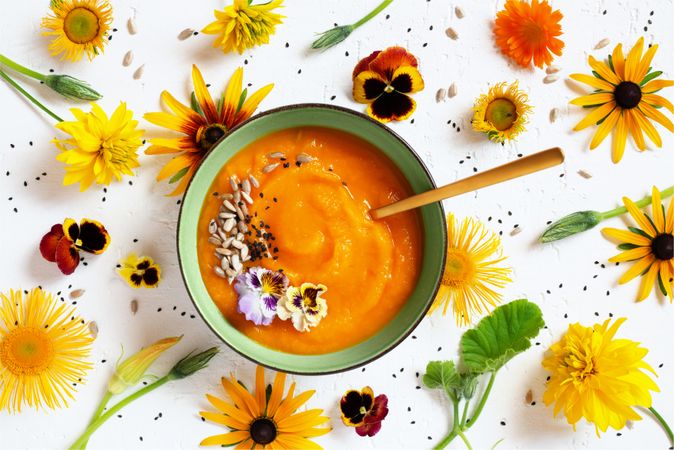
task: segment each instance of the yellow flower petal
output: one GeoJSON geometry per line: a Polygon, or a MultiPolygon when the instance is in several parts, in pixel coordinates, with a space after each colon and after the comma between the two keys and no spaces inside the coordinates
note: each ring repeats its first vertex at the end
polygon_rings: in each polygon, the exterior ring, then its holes
{"type": "Polygon", "coordinates": [[[612,112],[616,105],[615,100],[600,106],[587,115],[579,122],[578,122],[574,128],[574,131],[578,131],[595,124],[612,112]]]}
{"type": "Polygon", "coordinates": [[[235,117],[242,92],[243,74],[243,68],[238,67],[231,77],[228,83],[224,94],[224,98],[220,115],[221,123],[230,128],[235,124],[235,117]]]}
{"type": "Polygon", "coordinates": [[[665,232],[665,218],[663,212],[661,197],[660,192],[654,185],[652,191],[652,218],[656,228],[659,233],[665,232]]]}
{"type": "Polygon", "coordinates": [[[670,112],[674,113],[674,105],[670,101],[663,97],[655,94],[644,94],[642,97],[642,101],[647,103],[653,106],[664,107],[670,111],[670,112]]]}
{"type": "Polygon", "coordinates": [[[659,123],[669,130],[670,132],[674,133],[674,125],[671,120],[666,117],[666,116],[656,109],[648,104],[649,103],[641,102],[638,107],[646,116],[655,121],[659,123]]]}
{"type": "Polygon", "coordinates": [[[612,263],[619,262],[623,262],[636,260],[651,254],[652,251],[650,247],[645,246],[643,247],[639,247],[632,249],[624,251],[618,255],[611,257],[608,261],[612,263]]]}
{"type": "Polygon", "coordinates": [[[614,85],[620,84],[620,79],[616,75],[605,63],[597,60],[591,55],[588,58],[589,63],[593,70],[597,72],[603,79],[614,85]]]}
{"type": "Polygon", "coordinates": [[[613,139],[612,158],[613,162],[617,163],[621,160],[624,153],[625,146],[629,129],[628,128],[628,122],[629,120],[626,114],[621,113],[617,123],[613,139]]]}
{"type": "Polygon", "coordinates": [[[674,80],[667,80],[657,79],[649,82],[642,87],[642,92],[646,94],[655,92],[666,87],[674,86],[674,80]]]}
{"type": "Polygon", "coordinates": [[[196,65],[193,65],[192,70],[192,75],[195,95],[200,106],[209,124],[210,123],[218,123],[219,117],[215,104],[203,78],[201,73],[196,65]]]}
{"type": "Polygon", "coordinates": [[[626,197],[623,197],[623,202],[626,208],[632,217],[637,223],[639,227],[647,234],[652,237],[654,237],[658,234],[654,227],[645,215],[633,201],[626,197]]]}
{"type": "Polygon", "coordinates": [[[274,84],[268,84],[260,89],[250,96],[246,100],[237,114],[234,120],[234,124],[237,125],[251,117],[259,105],[260,102],[270,93],[274,86],[274,84]]]}
{"type": "Polygon", "coordinates": [[[640,275],[651,266],[655,259],[653,255],[648,255],[638,261],[623,274],[619,280],[619,284],[624,284],[630,281],[636,277],[640,275]]]}
{"type": "Polygon", "coordinates": [[[246,439],[250,436],[248,431],[234,431],[229,433],[218,435],[211,436],[205,439],[200,442],[200,446],[212,446],[210,445],[227,446],[236,444],[246,439]]]}
{"type": "Polygon", "coordinates": [[[632,136],[639,150],[643,151],[646,147],[645,141],[641,129],[638,124],[634,116],[634,110],[633,109],[623,111],[627,119],[627,123],[629,130],[629,132],[632,136]]]}
{"type": "Polygon", "coordinates": [[[608,92],[613,92],[614,86],[608,82],[591,75],[583,74],[571,74],[570,78],[582,83],[587,84],[596,89],[602,90],[608,92]]]}
{"type": "Polygon", "coordinates": [[[636,245],[641,246],[650,246],[651,240],[645,237],[630,231],[622,230],[614,228],[604,228],[600,231],[606,236],[614,239],[621,243],[627,243],[636,245]]]}
{"type": "Polygon", "coordinates": [[[650,294],[656,281],[659,271],[660,261],[654,261],[650,267],[648,271],[644,276],[639,290],[637,301],[639,302],[645,300],[650,294]]]}
{"type": "Polygon", "coordinates": [[[640,66],[644,40],[642,36],[632,48],[628,54],[626,59],[625,68],[625,81],[632,81],[639,84],[641,80],[636,80],[636,75],[640,66]]]}
{"type": "Polygon", "coordinates": [[[584,96],[579,97],[569,102],[572,104],[579,106],[590,106],[601,105],[608,102],[613,101],[614,97],[612,93],[599,92],[584,96]]]}
{"type": "Polygon", "coordinates": [[[619,43],[614,49],[612,56],[612,63],[616,74],[621,80],[625,81],[625,61],[622,50],[622,43],[619,43]]]}
{"type": "Polygon", "coordinates": [[[614,108],[607,118],[599,125],[591,141],[590,145],[590,149],[594,149],[601,143],[616,124],[621,114],[619,108],[614,108]]]}

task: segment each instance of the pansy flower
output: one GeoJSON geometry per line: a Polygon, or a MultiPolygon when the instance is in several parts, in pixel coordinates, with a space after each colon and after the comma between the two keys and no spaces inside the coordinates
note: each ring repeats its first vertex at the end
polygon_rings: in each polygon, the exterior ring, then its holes
{"type": "Polygon", "coordinates": [[[363,436],[373,436],[379,432],[381,428],[381,423],[388,414],[388,399],[386,395],[382,394],[375,397],[372,389],[368,385],[360,391],[356,390],[348,390],[340,400],[340,408],[342,421],[346,426],[355,427],[358,435],[363,436]]]}
{"type": "Polygon", "coordinates": [[[71,218],[66,218],[63,224],[54,224],[50,231],[43,236],[39,246],[42,256],[48,261],[56,263],[61,272],[67,275],[73,273],[80,261],[79,250],[95,254],[100,254],[106,249],[110,242],[110,236],[102,224],[94,220],[82,219],[79,224],[71,218]]]}
{"type": "Polygon", "coordinates": [[[288,278],[281,272],[275,272],[262,267],[255,267],[237,276],[234,287],[238,297],[238,311],[244,314],[247,320],[253,321],[256,325],[269,325],[277,314],[277,304],[280,298],[284,295],[288,285],[288,278]]]}
{"type": "Polygon", "coordinates": [[[131,253],[121,263],[121,267],[117,270],[121,276],[131,287],[136,288],[144,287],[147,288],[154,288],[158,286],[161,278],[161,271],[159,266],[154,262],[152,258],[144,256],[138,257],[135,253],[131,253]]]}
{"type": "Polygon", "coordinates": [[[315,285],[311,283],[303,283],[299,288],[293,286],[288,288],[285,295],[277,304],[277,314],[281,320],[291,319],[295,329],[302,332],[309,331],[311,327],[316,326],[327,314],[327,301],[320,296],[327,291],[327,287],[321,284],[315,285]]]}
{"type": "Polygon", "coordinates": [[[360,103],[368,104],[367,114],[382,122],[405,120],[412,114],[416,107],[416,103],[408,94],[420,91],[424,88],[424,82],[418,70],[418,64],[416,58],[402,47],[391,47],[381,51],[376,51],[360,61],[356,66],[353,72],[353,99],[360,103]]]}

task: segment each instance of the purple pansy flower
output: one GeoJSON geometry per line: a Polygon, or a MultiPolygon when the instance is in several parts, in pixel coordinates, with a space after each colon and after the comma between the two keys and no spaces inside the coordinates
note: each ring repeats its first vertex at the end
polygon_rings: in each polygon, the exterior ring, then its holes
{"type": "Polygon", "coordinates": [[[253,321],[256,325],[270,325],[277,313],[277,305],[278,301],[285,293],[288,283],[287,277],[281,272],[275,272],[262,267],[254,267],[249,269],[245,272],[237,276],[234,287],[238,297],[238,311],[244,314],[247,320],[253,321]]]}

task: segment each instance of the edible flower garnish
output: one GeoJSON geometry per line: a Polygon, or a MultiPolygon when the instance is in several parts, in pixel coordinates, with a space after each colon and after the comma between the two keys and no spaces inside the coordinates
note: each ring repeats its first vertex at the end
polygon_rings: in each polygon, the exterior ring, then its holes
{"type": "Polygon", "coordinates": [[[327,314],[328,305],[325,299],[320,296],[327,291],[327,287],[321,284],[303,283],[299,288],[294,286],[289,287],[284,295],[277,304],[277,311],[278,317],[282,320],[291,319],[295,329],[302,332],[309,331],[311,327],[315,327],[327,314]]]}
{"type": "Polygon", "coordinates": [[[503,10],[498,11],[494,26],[494,32],[496,43],[504,55],[510,58],[522,67],[528,67],[533,63],[537,67],[541,68],[552,63],[553,55],[561,56],[564,43],[557,37],[562,35],[560,22],[563,17],[562,13],[558,10],[553,11],[547,0],[531,0],[531,4],[524,0],[507,0],[503,10]]]}
{"type": "Polygon", "coordinates": [[[511,271],[508,267],[499,267],[499,263],[506,259],[502,254],[502,246],[499,237],[485,227],[483,223],[471,218],[464,218],[460,223],[452,213],[447,216],[448,230],[448,242],[445,268],[438,293],[428,314],[431,314],[442,306],[443,316],[451,304],[457,324],[466,325],[471,322],[472,314],[481,314],[497,304],[502,296],[495,289],[501,289],[512,280],[508,277],[511,271]]]}
{"type": "Polygon", "coordinates": [[[627,421],[641,420],[641,416],[635,411],[635,407],[647,408],[659,420],[664,421],[652,407],[651,391],[659,391],[658,387],[646,371],[656,374],[643,359],[648,352],[636,342],[626,339],[615,339],[615,334],[626,319],[622,318],[611,324],[610,318],[602,324],[596,324],[591,327],[583,326],[577,323],[569,325],[568,329],[560,341],[552,345],[542,363],[543,367],[551,373],[543,399],[548,406],[554,403],[554,415],[562,410],[569,424],[575,428],[577,422],[582,418],[594,424],[598,436],[600,431],[605,432],[610,426],[619,431],[625,426],[627,421]]]}
{"type": "Polygon", "coordinates": [[[41,254],[47,261],[56,262],[61,272],[67,275],[73,273],[80,261],[79,250],[95,254],[103,253],[110,242],[110,236],[102,224],[94,220],[82,219],[78,225],[72,218],[66,218],[63,224],[54,224],[50,231],[43,236],[39,246],[41,254]]]}
{"type": "Polygon", "coordinates": [[[194,89],[190,108],[177,101],[168,91],[162,91],[161,98],[162,102],[171,109],[174,114],[163,112],[145,113],[144,118],[153,124],[185,134],[175,138],[155,138],[150,140],[151,145],[144,153],[154,155],[179,153],[179,155],[170,160],[157,175],[157,182],[170,177],[169,184],[180,182],[170,195],[182,194],[205,154],[224,136],[234,127],[249,118],[255,111],[259,104],[273,88],[273,84],[266,85],[247,98],[248,88],[242,90],[243,68],[238,68],[231,77],[225,91],[216,104],[210,94],[201,73],[197,67],[193,65],[192,74],[194,89]]]}
{"type": "Polygon", "coordinates": [[[380,431],[382,422],[388,414],[388,399],[386,395],[382,394],[375,397],[372,388],[367,386],[360,390],[348,390],[342,397],[340,401],[340,408],[342,421],[346,426],[355,427],[356,431],[359,436],[367,436],[371,437],[375,435],[380,431]]]}
{"type": "Polygon", "coordinates": [[[625,58],[621,44],[617,45],[608,59],[608,64],[597,60],[591,54],[587,59],[592,69],[593,76],[584,74],[571,74],[570,78],[590,86],[595,90],[591,94],[575,98],[569,103],[586,108],[592,108],[591,112],[574,127],[574,132],[595,124],[599,125],[590,144],[590,149],[596,148],[605,138],[611,130],[615,129],[612,150],[612,161],[617,164],[622,158],[628,134],[631,134],[639,150],[647,149],[643,134],[644,132],[657,147],[662,147],[662,139],[649,119],[659,123],[670,131],[674,133],[674,123],[660,111],[661,106],[674,113],[674,106],[670,101],[654,93],[665,87],[674,86],[674,80],[655,80],[663,71],[652,71],[651,64],[659,45],[651,45],[642,57],[644,42],[643,36],[637,42],[625,58]]]}
{"type": "Polygon", "coordinates": [[[255,267],[247,269],[247,271],[237,276],[234,286],[236,292],[238,296],[238,311],[246,315],[246,319],[251,321],[258,325],[269,325],[277,314],[277,304],[284,294],[288,285],[288,278],[281,272],[275,272],[262,267],[255,267]]]}
{"type": "Polygon", "coordinates": [[[626,283],[638,276],[644,276],[637,297],[637,301],[642,301],[649,296],[654,285],[658,285],[662,293],[672,302],[672,292],[674,272],[674,202],[670,201],[666,213],[662,203],[660,190],[653,186],[652,191],[652,217],[641,211],[637,205],[627,197],[623,197],[623,204],[639,227],[628,226],[629,231],[612,228],[602,228],[602,233],[606,236],[622,243],[618,247],[623,252],[609,259],[610,262],[616,262],[637,261],[619,280],[620,285],[626,283]]]}
{"type": "Polygon", "coordinates": [[[54,127],[72,136],[68,139],[56,139],[52,141],[61,152],[56,159],[66,164],[66,173],[63,184],[67,185],[80,183],[80,191],[86,191],[94,182],[108,186],[113,179],[120,181],[123,175],[134,176],[133,169],[138,167],[137,150],[142,144],[143,130],[137,129],[138,121],[134,120],[132,111],[128,110],[122,101],[110,117],[94,102],[91,106],[91,112],[86,113],[77,108],[70,109],[75,117],[74,121],[57,123],[54,127]]]}
{"type": "Polygon", "coordinates": [[[295,395],[295,383],[292,383],[285,398],[284,394],[286,374],[277,371],[273,385],[265,383],[263,367],[257,366],[254,393],[250,393],[239,380],[230,375],[230,379],[222,377],[222,385],[230,398],[230,402],[207,394],[206,398],[218,412],[201,411],[200,415],[205,419],[224,426],[232,430],[224,434],[211,436],[201,441],[200,445],[205,446],[215,445],[222,446],[230,446],[238,444],[237,448],[276,448],[321,449],[310,438],[321,436],[331,431],[330,427],[317,427],[329,421],[321,409],[312,409],[296,413],[298,409],[312,397],[315,391],[311,390],[295,395]]]}
{"type": "Polygon", "coordinates": [[[353,72],[353,99],[360,103],[368,104],[367,114],[382,122],[398,121],[408,119],[416,108],[416,102],[408,95],[420,91],[424,88],[424,82],[418,68],[417,59],[404,48],[396,46],[388,48],[382,51],[376,51],[359,61],[353,72]]]}
{"type": "Polygon", "coordinates": [[[498,83],[490,88],[487,94],[482,94],[474,103],[472,125],[474,130],[486,133],[490,140],[500,143],[514,139],[525,130],[525,125],[528,120],[528,115],[532,108],[528,103],[528,95],[520,90],[517,81],[510,84],[504,82],[498,83]]]}
{"type": "Polygon", "coordinates": [[[49,50],[52,56],[62,54],[61,59],[66,59],[72,61],[79,61],[86,52],[89,61],[104,50],[104,46],[108,41],[107,36],[113,19],[111,4],[106,0],[52,0],[49,5],[53,14],[43,18],[41,27],[48,30],[41,33],[46,36],[55,36],[49,46],[49,50]]]}
{"type": "Polygon", "coordinates": [[[144,287],[147,288],[156,288],[160,282],[161,276],[161,271],[159,265],[154,262],[152,258],[145,256],[138,257],[135,253],[131,253],[121,263],[121,267],[117,270],[121,276],[131,287],[136,288],[144,287]]]}
{"type": "Polygon", "coordinates": [[[274,34],[276,25],[281,24],[284,16],[272,11],[283,6],[283,0],[270,0],[265,3],[253,4],[253,0],[234,0],[232,4],[226,7],[223,11],[215,10],[214,13],[216,20],[202,29],[202,33],[218,35],[213,43],[213,47],[222,49],[223,53],[228,53],[235,50],[241,55],[246,49],[269,43],[269,36],[274,34]]]}
{"type": "Polygon", "coordinates": [[[59,302],[52,294],[48,294],[36,287],[24,296],[21,290],[10,290],[8,294],[0,293],[0,411],[21,412],[22,405],[38,409],[46,408],[55,409],[67,406],[68,400],[73,399],[76,383],[81,384],[88,370],[92,369],[92,364],[86,360],[90,353],[93,340],[86,322],[76,314],[74,307],[59,302]]]}

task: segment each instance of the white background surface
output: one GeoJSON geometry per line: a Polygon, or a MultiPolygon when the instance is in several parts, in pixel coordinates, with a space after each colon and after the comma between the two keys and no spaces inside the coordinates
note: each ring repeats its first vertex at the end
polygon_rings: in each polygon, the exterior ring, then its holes
{"type": "MultiPolygon", "coordinates": [[[[355,20],[379,2],[374,0],[360,2],[288,0],[283,12],[287,17],[268,45],[240,55],[225,55],[210,46],[212,37],[200,34],[182,42],[176,36],[187,27],[199,29],[212,20],[212,9],[223,7],[223,1],[113,1],[116,31],[104,54],[92,62],[63,63],[47,55],[47,38],[39,36],[40,17],[47,13],[48,1],[2,2],[0,20],[1,52],[44,73],[51,68],[88,80],[106,96],[100,103],[109,113],[122,100],[137,114],[159,110],[159,93],[166,88],[182,101],[189,97],[191,64],[196,62],[217,93],[237,66],[245,64],[245,80],[256,88],[273,81],[277,86],[262,104],[262,109],[298,102],[326,102],[364,110],[351,99],[351,70],[358,60],[372,51],[396,44],[405,46],[418,57],[427,88],[414,96],[419,105],[412,121],[392,125],[421,154],[439,185],[540,149],[558,145],[567,151],[565,166],[446,202],[444,207],[460,216],[476,215],[501,232],[515,279],[503,299],[528,298],[542,307],[547,324],[531,350],[510,362],[499,374],[485,413],[467,435],[476,449],[487,449],[503,437],[499,449],[668,448],[665,435],[650,419],[596,438],[593,427],[580,424],[576,432],[541,403],[546,375],[540,364],[544,351],[574,321],[589,325],[609,317],[629,317],[619,335],[640,341],[651,350],[646,359],[657,371],[662,392],[654,396],[654,407],[674,422],[674,361],[672,349],[674,309],[654,295],[640,305],[634,303],[638,282],[618,287],[616,281],[627,268],[604,264],[616,249],[595,230],[554,245],[540,246],[534,241],[547,222],[578,209],[606,210],[615,206],[623,195],[641,199],[654,183],[662,188],[671,184],[674,165],[674,138],[660,127],[665,148],[639,154],[630,142],[621,165],[611,164],[609,139],[591,154],[588,149],[592,131],[570,132],[584,112],[567,104],[578,92],[565,78],[570,72],[588,72],[587,54],[602,58],[622,39],[628,49],[640,35],[661,45],[653,65],[674,78],[674,4],[670,1],[553,1],[563,11],[564,55],[555,62],[563,68],[558,83],[543,84],[544,71],[515,68],[495,50],[490,24],[503,1],[399,0],[337,47],[318,55],[307,50],[316,32],[355,20]],[[472,101],[493,82],[518,79],[536,107],[528,130],[516,144],[500,146],[469,130],[472,101]],[[435,91],[456,82],[459,96],[436,104],[435,91]],[[127,32],[126,20],[135,13],[139,32],[132,36],[127,32]],[[121,67],[122,57],[130,49],[136,56],[130,68],[121,67]],[[561,109],[561,118],[551,125],[547,117],[552,107],[561,109]],[[610,47],[593,52],[594,45],[603,38],[611,39],[610,47]],[[133,70],[145,63],[144,77],[133,81],[133,70]],[[443,32],[450,25],[460,34],[455,42],[443,32]],[[459,4],[466,16],[460,21],[450,11],[459,4]],[[533,390],[535,406],[524,404],[527,390],[533,390]],[[589,181],[576,174],[581,168],[595,175],[589,181]],[[509,235],[515,223],[522,227],[520,235],[509,235]],[[458,133],[446,121],[459,123],[458,133]]],[[[157,363],[154,372],[161,374],[190,349],[220,344],[196,314],[182,283],[174,250],[178,199],[165,197],[166,187],[155,185],[154,176],[167,159],[143,156],[135,179],[79,193],[77,186],[62,187],[63,171],[50,140],[59,134],[49,119],[4,84],[0,85],[0,250],[0,289],[42,287],[51,292],[86,289],[77,306],[80,314],[99,323],[100,333],[92,351],[95,367],[68,410],[0,415],[0,449],[65,448],[82,431],[100,398],[122,346],[130,353],[160,337],[185,334],[183,341],[157,363]],[[41,236],[65,217],[99,219],[111,232],[112,244],[103,255],[87,257],[88,266],[80,265],[72,276],[63,277],[54,265],[42,260],[37,248],[41,236]],[[152,256],[161,264],[164,279],[157,290],[132,291],[115,273],[115,264],[130,251],[152,256]],[[134,317],[128,304],[138,298],[140,309],[134,317]]],[[[454,358],[460,334],[451,316],[427,318],[399,348],[365,368],[325,377],[295,377],[301,389],[317,389],[309,405],[326,409],[335,431],[315,441],[327,448],[427,448],[438,442],[448,429],[448,403],[437,393],[418,388],[415,372],[422,373],[428,360],[454,358]],[[389,396],[390,413],[377,437],[361,438],[340,423],[337,401],[345,390],[366,385],[389,396]]],[[[207,371],[166,386],[129,407],[95,433],[89,448],[195,448],[202,438],[225,430],[199,420],[198,410],[209,409],[204,393],[224,396],[219,379],[231,371],[251,386],[255,366],[223,345],[207,371]]],[[[23,82],[66,118],[68,103],[33,83],[23,82]]],[[[160,134],[152,124],[140,121],[150,136],[160,134]]],[[[622,226],[621,219],[612,219],[610,226],[622,226]]],[[[450,448],[465,448],[457,439],[450,448]]]]}

